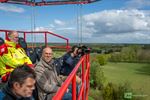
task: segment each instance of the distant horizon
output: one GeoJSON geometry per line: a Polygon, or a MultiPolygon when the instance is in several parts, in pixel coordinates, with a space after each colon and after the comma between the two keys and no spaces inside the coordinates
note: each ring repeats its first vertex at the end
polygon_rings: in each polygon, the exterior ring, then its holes
{"type": "MultiPolygon", "coordinates": [[[[69,43],[72,44],[130,44],[133,45],[131,44],[135,45],[133,44],[137,45],[135,44],[140,45],[150,45],[150,43],[77,43],[73,42],[75,43],[69,43]]],[[[63,42],[48,42],[50,45],[50,43],[55,44],[55,43],[58,44],[66,44],[63,42]]],[[[45,44],[43,42],[35,42],[38,43],[42,43],[45,44]]],[[[26,42],[28,43],[32,43],[33,42],[26,42]]],[[[33,44],[34,44],[35,43],[33,43],[33,44]]]]}

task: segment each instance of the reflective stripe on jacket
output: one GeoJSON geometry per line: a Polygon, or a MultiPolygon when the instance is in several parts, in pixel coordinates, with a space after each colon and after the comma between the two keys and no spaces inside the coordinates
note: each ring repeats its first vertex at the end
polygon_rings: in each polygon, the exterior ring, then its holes
{"type": "MultiPolygon", "coordinates": [[[[31,64],[32,64],[32,63],[29,58],[26,54],[23,48],[20,47],[20,46],[13,42],[6,40],[5,41],[6,47],[8,52],[3,54],[3,55],[0,56],[0,75],[2,76],[9,72],[12,72],[14,68],[15,68],[24,64],[24,63],[31,64]]],[[[2,49],[1,47],[0,49],[2,49]]]]}

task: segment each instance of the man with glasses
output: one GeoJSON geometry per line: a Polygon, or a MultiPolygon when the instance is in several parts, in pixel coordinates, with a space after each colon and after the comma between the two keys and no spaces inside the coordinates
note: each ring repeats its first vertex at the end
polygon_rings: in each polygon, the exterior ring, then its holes
{"type": "Polygon", "coordinates": [[[0,47],[0,73],[2,80],[2,82],[6,82],[10,73],[17,67],[22,65],[25,64],[25,63],[31,65],[29,64],[33,64],[32,63],[29,58],[29,56],[28,58],[24,50],[18,43],[18,39],[19,35],[17,31],[10,31],[8,34],[8,35],[7,39],[6,39],[4,44],[1,46],[0,47]]]}

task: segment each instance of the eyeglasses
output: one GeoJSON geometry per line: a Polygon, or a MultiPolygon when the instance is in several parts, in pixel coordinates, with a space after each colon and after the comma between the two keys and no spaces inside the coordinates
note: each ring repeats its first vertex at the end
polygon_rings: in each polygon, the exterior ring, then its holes
{"type": "Polygon", "coordinates": [[[47,55],[53,55],[53,53],[44,53],[47,55]]]}

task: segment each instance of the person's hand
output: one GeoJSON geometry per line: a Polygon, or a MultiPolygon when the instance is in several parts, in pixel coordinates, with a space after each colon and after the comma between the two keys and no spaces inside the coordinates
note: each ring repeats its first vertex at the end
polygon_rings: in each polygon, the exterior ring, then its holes
{"type": "Polygon", "coordinates": [[[80,77],[76,75],[76,82],[79,84],[81,84],[81,78],[80,77]]]}
{"type": "Polygon", "coordinates": [[[68,93],[69,91],[68,87],[66,92],[68,93]]]}

